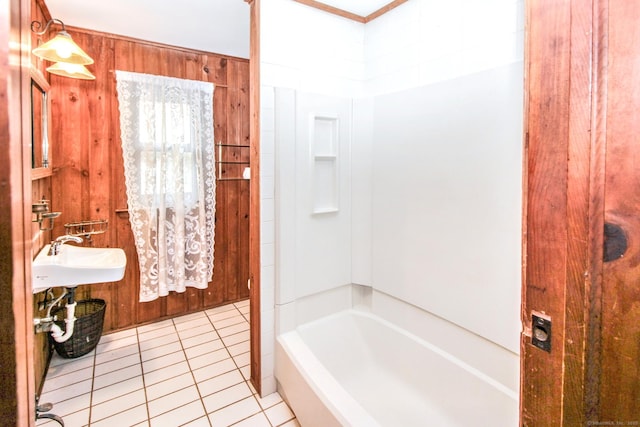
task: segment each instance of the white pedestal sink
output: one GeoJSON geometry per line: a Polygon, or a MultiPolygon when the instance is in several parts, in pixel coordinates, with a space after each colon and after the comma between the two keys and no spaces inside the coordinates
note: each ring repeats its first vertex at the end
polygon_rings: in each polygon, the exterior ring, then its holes
{"type": "Polygon", "coordinates": [[[102,248],[82,247],[66,244],[61,246],[58,255],[48,255],[51,245],[46,245],[38,254],[33,262],[32,273],[33,293],[37,293],[52,287],[74,287],[81,284],[102,283],[122,280],[126,265],[126,257],[124,251],[119,248],[102,248]]]}

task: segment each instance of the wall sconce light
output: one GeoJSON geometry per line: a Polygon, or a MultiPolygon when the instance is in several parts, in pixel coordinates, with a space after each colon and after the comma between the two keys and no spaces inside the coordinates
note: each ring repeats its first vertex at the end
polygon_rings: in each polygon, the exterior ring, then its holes
{"type": "Polygon", "coordinates": [[[66,77],[89,80],[95,80],[95,76],[83,65],[79,64],[74,64],[63,62],[56,62],[56,63],[46,68],[46,70],[50,73],[66,77]]]}
{"type": "Polygon", "coordinates": [[[39,21],[33,21],[31,24],[31,31],[38,35],[42,35],[46,33],[50,25],[54,23],[60,24],[62,28],[55,37],[32,50],[32,53],[39,58],[58,63],[46,68],[49,72],[67,77],[86,79],[96,79],[83,65],[93,64],[94,60],[75,43],[70,35],[66,30],[64,23],[58,19],[51,19],[45,25],[43,30],[39,31],[43,24],[39,21]]]}

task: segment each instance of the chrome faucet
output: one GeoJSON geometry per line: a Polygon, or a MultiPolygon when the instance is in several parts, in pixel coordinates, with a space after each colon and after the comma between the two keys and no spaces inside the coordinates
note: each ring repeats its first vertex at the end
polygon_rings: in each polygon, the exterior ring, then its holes
{"type": "Polygon", "coordinates": [[[83,240],[81,237],[72,235],[62,235],[55,239],[55,241],[52,241],[49,249],[48,256],[58,255],[61,247],[67,242],[72,241],[80,244],[83,240]]]}

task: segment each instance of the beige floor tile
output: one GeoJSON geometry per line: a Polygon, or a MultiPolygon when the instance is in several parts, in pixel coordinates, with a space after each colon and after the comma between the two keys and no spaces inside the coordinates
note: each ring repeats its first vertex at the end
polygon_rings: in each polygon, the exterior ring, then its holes
{"type": "Polygon", "coordinates": [[[106,387],[113,384],[133,378],[138,377],[142,375],[142,369],[140,364],[136,364],[122,369],[98,376],[94,377],[93,389],[95,390],[106,387]]]}
{"type": "Polygon", "coordinates": [[[252,416],[241,421],[232,427],[272,427],[266,416],[262,411],[252,416]]]}
{"type": "Polygon", "coordinates": [[[146,405],[142,404],[122,412],[113,414],[99,421],[91,422],[91,427],[104,427],[127,426],[135,425],[142,423],[148,419],[146,405]]]}
{"type": "MultiPolygon", "coordinates": [[[[54,354],[45,383],[41,401],[54,403],[53,413],[62,415],[67,427],[111,427],[117,425],[137,427],[208,427],[212,426],[263,427],[279,426],[300,427],[292,412],[277,392],[261,399],[249,381],[250,371],[250,352],[248,315],[249,301],[245,301],[191,314],[103,336],[96,350],[80,358],[65,359],[54,354]]],[[[58,427],[52,420],[38,420],[37,426],[58,427]]]]}
{"type": "Polygon", "coordinates": [[[184,424],[200,419],[205,415],[205,412],[201,401],[197,400],[154,418],[151,418],[150,423],[151,427],[158,427],[181,426],[184,424]]]}
{"type": "Polygon", "coordinates": [[[197,382],[198,389],[200,390],[200,395],[204,397],[243,382],[244,380],[241,374],[236,369],[201,382],[197,382]]]}
{"type": "Polygon", "coordinates": [[[196,384],[195,383],[192,373],[188,372],[155,384],[146,386],[146,391],[147,399],[150,401],[172,393],[176,390],[179,390],[196,384]]]}
{"type": "Polygon", "coordinates": [[[193,385],[186,388],[175,390],[171,393],[157,399],[151,400],[147,402],[150,417],[152,418],[165,413],[189,404],[195,401],[200,402],[200,396],[195,385],[193,385]]]}
{"type": "Polygon", "coordinates": [[[150,372],[145,372],[143,376],[145,383],[146,387],[186,373],[190,373],[189,367],[186,361],[185,361],[150,372]]]}
{"type": "MultiPolygon", "coordinates": [[[[118,414],[132,410],[132,409],[145,404],[145,396],[143,388],[130,393],[124,394],[98,404],[94,402],[91,409],[91,426],[95,422],[102,420],[111,419],[118,414]]],[[[118,425],[132,425],[133,423],[128,422],[125,424],[112,424],[113,426],[118,425]]],[[[140,419],[136,419],[134,423],[138,423],[146,418],[147,417],[140,419]]]]}
{"type": "Polygon", "coordinates": [[[247,398],[209,414],[209,418],[213,426],[228,426],[246,419],[261,411],[260,408],[253,396],[247,398]]]}
{"type": "Polygon", "coordinates": [[[284,402],[282,402],[265,410],[265,414],[266,414],[269,420],[274,426],[278,426],[294,418],[295,418],[294,414],[284,402]]]}
{"type": "Polygon", "coordinates": [[[247,384],[243,382],[207,396],[202,399],[207,413],[210,413],[244,399],[252,395],[252,393],[247,384]]]}

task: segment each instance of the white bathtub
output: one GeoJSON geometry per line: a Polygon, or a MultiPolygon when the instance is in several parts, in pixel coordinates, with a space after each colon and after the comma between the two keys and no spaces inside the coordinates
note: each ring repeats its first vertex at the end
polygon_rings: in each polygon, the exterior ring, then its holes
{"type": "Polygon", "coordinates": [[[374,315],[356,310],[346,310],[303,325],[278,337],[275,350],[277,379],[280,391],[291,406],[303,427],[357,426],[362,427],[388,426],[453,427],[514,427],[518,425],[518,396],[514,391],[436,347],[374,315]]]}

